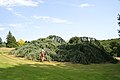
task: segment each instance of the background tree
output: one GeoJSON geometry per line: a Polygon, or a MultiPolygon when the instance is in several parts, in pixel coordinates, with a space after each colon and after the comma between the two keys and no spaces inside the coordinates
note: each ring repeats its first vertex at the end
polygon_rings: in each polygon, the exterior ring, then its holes
{"type": "Polygon", "coordinates": [[[110,43],[110,48],[112,49],[111,54],[114,56],[120,57],[120,43],[118,42],[114,42],[116,41],[110,43]]]}
{"type": "Polygon", "coordinates": [[[119,58],[120,54],[120,39],[118,38],[115,39],[103,40],[100,41],[100,42],[103,46],[106,51],[112,56],[118,56],[119,58]]]}
{"type": "Polygon", "coordinates": [[[80,37],[72,37],[71,39],[70,37],[69,43],[74,44],[72,43],[78,44],[76,43],[81,43],[80,37]]]}
{"type": "Polygon", "coordinates": [[[46,38],[50,39],[54,40],[54,41],[59,43],[62,44],[66,43],[65,40],[58,36],[54,35],[51,35],[46,38]]]}
{"type": "Polygon", "coordinates": [[[0,47],[2,47],[2,38],[0,36],[0,47]]]}
{"type": "Polygon", "coordinates": [[[26,43],[25,42],[25,41],[21,39],[18,41],[18,45],[21,46],[26,43]]]}
{"type": "Polygon", "coordinates": [[[2,43],[2,47],[6,47],[6,42],[5,41],[2,43]]]}
{"type": "MultiPolygon", "coordinates": [[[[118,24],[120,28],[120,14],[118,14],[118,24]]],[[[118,29],[118,34],[120,38],[120,29],[118,29]]]]}
{"type": "Polygon", "coordinates": [[[15,37],[11,35],[13,34],[9,31],[9,32],[6,39],[7,40],[6,47],[10,48],[15,47],[17,47],[17,43],[15,37]]]}
{"type": "Polygon", "coordinates": [[[18,45],[15,37],[13,35],[12,40],[12,47],[17,47],[18,45]]]}

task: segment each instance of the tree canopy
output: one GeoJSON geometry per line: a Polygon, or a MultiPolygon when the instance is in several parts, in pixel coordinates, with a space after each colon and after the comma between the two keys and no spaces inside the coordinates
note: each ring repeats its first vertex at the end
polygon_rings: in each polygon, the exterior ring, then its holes
{"type": "Polygon", "coordinates": [[[13,48],[13,47],[17,47],[17,43],[15,38],[10,31],[9,32],[6,39],[7,40],[6,47],[13,48]]]}
{"type": "Polygon", "coordinates": [[[2,38],[0,36],[0,47],[2,47],[2,38]]]}
{"type": "Polygon", "coordinates": [[[115,39],[103,40],[100,41],[100,42],[108,53],[112,56],[116,56],[120,57],[120,39],[118,38],[115,39]]]}
{"type": "Polygon", "coordinates": [[[21,39],[17,42],[19,46],[23,46],[21,45],[25,44],[25,41],[21,39]]]}
{"type": "MultiPolygon", "coordinates": [[[[118,24],[120,28],[120,14],[118,14],[118,19],[117,17],[118,20],[118,24]]],[[[118,34],[120,38],[120,29],[118,29],[118,34]]]]}

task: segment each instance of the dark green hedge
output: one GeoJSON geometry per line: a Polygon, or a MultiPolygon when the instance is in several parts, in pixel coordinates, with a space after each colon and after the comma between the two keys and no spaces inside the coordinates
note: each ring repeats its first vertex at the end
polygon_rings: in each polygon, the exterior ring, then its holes
{"type": "Polygon", "coordinates": [[[81,43],[79,44],[66,44],[59,46],[57,52],[56,50],[57,55],[56,53],[57,56],[56,60],[59,61],[66,61],[76,63],[88,64],[93,63],[104,63],[106,62],[117,63],[117,60],[112,57],[102,48],[100,48],[94,45],[87,43],[81,43]]]}

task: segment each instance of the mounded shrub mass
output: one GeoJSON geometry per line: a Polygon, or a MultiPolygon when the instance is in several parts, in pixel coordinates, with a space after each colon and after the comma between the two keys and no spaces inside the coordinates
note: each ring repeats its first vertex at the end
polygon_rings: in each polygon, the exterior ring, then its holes
{"type": "Polygon", "coordinates": [[[86,37],[73,37],[68,41],[70,42],[64,42],[66,41],[61,38],[61,37],[53,35],[51,35],[46,38],[41,38],[37,40],[34,40],[29,43],[19,47],[11,51],[9,54],[12,54],[18,57],[26,57],[24,58],[36,61],[40,61],[41,59],[41,54],[40,56],[42,48],[44,48],[45,51],[46,61],[55,61],[66,62],[79,63],[83,64],[98,63],[107,63],[105,62],[113,63],[117,63],[118,61],[111,56],[109,54],[103,47],[99,42],[99,41],[94,38],[86,37]]]}

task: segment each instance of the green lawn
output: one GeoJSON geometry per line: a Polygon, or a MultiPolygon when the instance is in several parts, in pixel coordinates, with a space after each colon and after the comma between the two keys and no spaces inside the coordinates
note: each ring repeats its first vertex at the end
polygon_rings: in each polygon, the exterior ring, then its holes
{"type": "Polygon", "coordinates": [[[13,56],[5,54],[0,54],[0,80],[120,80],[120,63],[116,64],[93,64],[89,65],[75,64],[66,63],[50,62],[46,62],[42,63],[40,62],[34,62],[20,58],[17,58],[13,56]]]}

